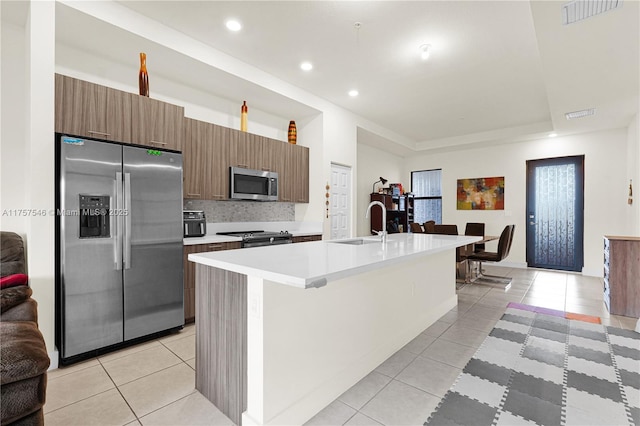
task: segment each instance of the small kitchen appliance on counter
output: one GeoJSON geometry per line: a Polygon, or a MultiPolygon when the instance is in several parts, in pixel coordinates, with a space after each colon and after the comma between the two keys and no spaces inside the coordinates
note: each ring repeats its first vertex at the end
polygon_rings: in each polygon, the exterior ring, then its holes
{"type": "Polygon", "coordinates": [[[204,211],[185,210],[183,213],[183,219],[184,237],[202,237],[206,235],[206,219],[204,211]]]}
{"type": "Polygon", "coordinates": [[[272,232],[261,230],[256,231],[249,231],[219,232],[216,234],[221,235],[236,236],[242,238],[241,245],[242,248],[246,248],[282,244],[287,244],[292,243],[293,236],[286,231],[272,232]]]}

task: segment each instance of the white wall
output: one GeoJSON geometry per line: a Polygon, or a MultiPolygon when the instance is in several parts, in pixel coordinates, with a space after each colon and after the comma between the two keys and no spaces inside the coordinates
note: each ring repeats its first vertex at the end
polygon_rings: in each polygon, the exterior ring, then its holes
{"type": "Polygon", "coordinates": [[[506,224],[516,224],[516,231],[508,263],[526,266],[525,250],[526,160],[576,155],[585,155],[584,264],[583,274],[602,276],[602,236],[606,234],[621,235],[629,232],[626,219],[626,188],[628,184],[625,168],[619,166],[626,163],[627,129],[617,129],[565,137],[550,138],[514,144],[411,157],[406,159],[404,180],[408,181],[411,170],[443,168],[443,222],[457,224],[462,230],[467,222],[486,222],[486,235],[499,235],[506,224]],[[505,176],[505,211],[457,211],[456,206],[456,183],[459,178],[487,177],[488,176],[505,176]]]}
{"type": "MultiPolygon", "coordinates": [[[[356,206],[356,218],[357,228],[356,235],[361,236],[371,235],[370,229],[370,219],[365,218],[366,209],[370,201],[370,194],[373,188],[373,183],[379,180],[381,176],[389,181],[384,187],[388,187],[389,183],[402,183],[406,191],[410,190],[411,180],[407,179],[404,170],[404,158],[361,143],[357,148],[357,156],[358,166],[356,195],[357,193],[356,206]]],[[[381,183],[377,183],[376,189],[383,186],[381,183]]]]}
{"type": "Polygon", "coordinates": [[[30,286],[38,303],[39,326],[54,367],[58,363],[54,351],[54,217],[52,213],[54,206],[54,148],[53,144],[54,54],[55,24],[51,18],[54,14],[54,2],[31,2],[25,26],[16,26],[2,21],[2,141],[1,146],[2,188],[2,211],[24,209],[27,213],[21,217],[13,217],[9,214],[2,217],[1,230],[19,233],[24,239],[30,286]]]}
{"type": "Polygon", "coordinates": [[[632,121],[628,128],[627,141],[627,172],[628,180],[631,180],[633,185],[633,203],[627,206],[627,222],[629,226],[627,235],[634,236],[640,236],[640,114],[637,114],[632,121]]]}
{"type": "Polygon", "coordinates": [[[0,217],[0,230],[16,232],[25,238],[28,225],[26,217],[13,215],[12,210],[27,208],[26,191],[28,171],[25,167],[27,156],[25,137],[26,96],[25,87],[25,28],[4,21],[1,28],[1,48],[2,52],[1,71],[1,84],[0,169],[0,209],[3,213],[0,217]]]}

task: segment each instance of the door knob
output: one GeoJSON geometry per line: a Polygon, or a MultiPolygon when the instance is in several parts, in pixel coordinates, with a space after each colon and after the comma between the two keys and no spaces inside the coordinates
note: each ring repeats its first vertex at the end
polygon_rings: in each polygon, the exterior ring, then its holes
{"type": "Polygon", "coordinates": [[[534,225],[537,223],[533,222],[529,222],[529,225],[534,225]]]}

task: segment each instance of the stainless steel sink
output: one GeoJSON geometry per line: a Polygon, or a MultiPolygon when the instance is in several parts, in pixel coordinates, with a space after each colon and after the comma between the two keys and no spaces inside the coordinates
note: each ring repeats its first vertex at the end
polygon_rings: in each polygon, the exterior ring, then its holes
{"type": "Polygon", "coordinates": [[[360,238],[356,238],[358,239],[340,240],[334,241],[330,241],[331,243],[342,244],[354,245],[375,244],[380,244],[382,243],[378,240],[372,240],[360,238]]]}

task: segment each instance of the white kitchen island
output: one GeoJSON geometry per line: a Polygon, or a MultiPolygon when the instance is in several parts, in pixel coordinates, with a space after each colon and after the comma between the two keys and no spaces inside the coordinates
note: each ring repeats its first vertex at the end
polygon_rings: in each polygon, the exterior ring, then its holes
{"type": "Polygon", "coordinates": [[[190,254],[188,260],[196,262],[196,388],[236,423],[285,425],[302,424],[356,383],[457,304],[455,285],[455,248],[478,241],[480,237],[424,234],[392,234],[384,245],[378,237],[338,241],[321,241],[218,252],[190,254]]]}

